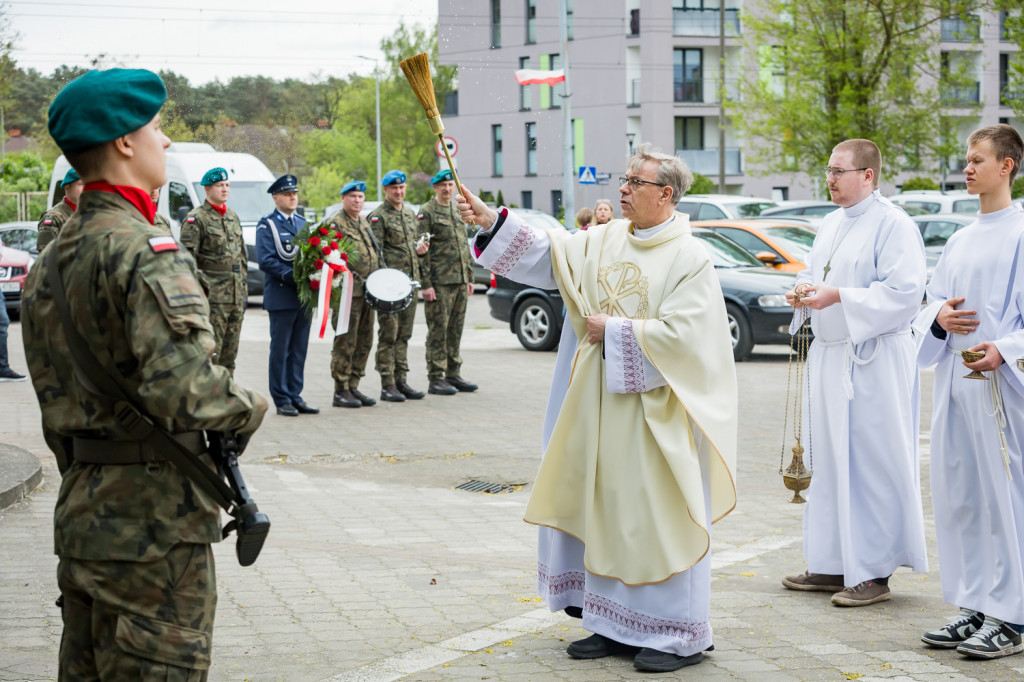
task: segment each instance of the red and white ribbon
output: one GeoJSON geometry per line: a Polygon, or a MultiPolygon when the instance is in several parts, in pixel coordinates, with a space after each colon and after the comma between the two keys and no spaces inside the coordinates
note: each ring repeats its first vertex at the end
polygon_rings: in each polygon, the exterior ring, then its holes
{"type": "Polygon", "coordinates": [[[318,291],[316,312],[314,318],[318,325],[318,332],[319,338],[323,338],[328,325],[331,313],[330,304],[334,275],[340,272],[341,278],[338,322],[335,331],[335,336],[342,335],[348,331],[351,308],[353,285],[352,274],[344,265],[324,262],[321,269],[320,285],[318,291]]]}

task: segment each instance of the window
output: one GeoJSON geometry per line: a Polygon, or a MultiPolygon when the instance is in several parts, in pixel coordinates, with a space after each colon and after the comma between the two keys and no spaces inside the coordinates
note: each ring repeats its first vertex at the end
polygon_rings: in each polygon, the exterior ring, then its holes
{"type": "MultiPolygon", "coordinates": [[[[531,90],[529,85],[520,86],[520,110],[526,111],[531,109],[532,102],[531,99],[531,90]]],[[[520,57],[519,62],[519,69],[529,69],[529,57],[520,57]]]]}
{"type": "Polygon", "coordinates": [[[500,12],[501,0],[491,0],[491,48],[497,48],[501,47],[501,14],[500,12]]]}
{"type": "Polygon", "coordinates": [[[703,82],[702,69],[702,49],[674,49],[674,102],[703,102],[702,89],[703,82]]]}
{"type": "Polygon", "coordinates": [[[704,119],[701,117],[676,117],[675,122],[675,148],[681,150],[685,149],[690,150],[700,150],[704,149],[704,119]]]}
{"type": "MultiPolygon", "coordinates": [[[[549,108],[556,109],[561,108],[562,98],[564,94],[564,82],[551,86],[541,85],[542,93],[545,89],[550,92],[549,97],[549,108]]],[[[550,70],[558,70],[560,67],[560,53],[555,53],[546,55],[550,70]]]]}
{"type": "Polygon", "coordinates": [[[492,176],[503,176],[502,125],[492,125],[492,176]]]}
{"type": "Polygon", "coordinates": [[[536,26],[537,0],[526,0],[526,44],[532,44],[536,43],[536,26]]]}
{"type": "Polygon", "coordinates": [[[562,190],[551,190],[551,214],[557,218],[560,218],[563,204],[562,199],[562,190]]]}
{"type": "Polygon", "coordinates": [[[537,175],[537,151],[536,122],[526,123],[526,175],[537,175]]]}
{"type": "Polygon", "coordinates": [[[521,202],[522,208],[527,209],[533,209],[533,204],[532,191],[521,191],[521,202]]]}
{"type": "Polygon", "coordinates": [[[758,237],[751,233],[744,230],[733,228],[719,228],[715,231],[730,239],[755,255],[762,252],[768,252],[777,257],[781,257],[779,253],[758,237]]]}
{"type": "Polygon", "coordinates": [[[169,212],[171,217],[179,222],[183,219],[186,214],[194,208],[186,186],[172,181],[169,185],[168,196],[169,212]],[[184,213],[181,212],[181,208],[185,209],[184,213]]]}

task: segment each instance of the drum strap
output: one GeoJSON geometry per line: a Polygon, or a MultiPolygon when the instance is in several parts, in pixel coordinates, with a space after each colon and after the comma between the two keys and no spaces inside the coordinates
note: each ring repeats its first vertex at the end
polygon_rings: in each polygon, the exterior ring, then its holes
{"type": "Polygon", "coordinates": [[[368,227],[365,229],[370,240],[378,254],[381,263],[383,268],[387,268],[388,267],[385,261],[384,256],[384,252],[380,247],[373,233],[372,228],[368,227]]]}

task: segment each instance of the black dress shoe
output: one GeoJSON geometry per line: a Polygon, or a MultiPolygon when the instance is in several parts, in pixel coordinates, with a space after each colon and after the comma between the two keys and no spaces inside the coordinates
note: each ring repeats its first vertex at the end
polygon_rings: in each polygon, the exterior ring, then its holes
{"type": "Polygon", "coordinates": [[[404,402],[406,398],[396,387],[394,384],[382,388],[381,395],[380,394],[381,400],[389,402],[404,402]]]}
{"type": "Polygon", "coordinates": [[[640,649],[634,646],[623,644],[611,639],[595,633],[589,637],[571,643],[567,648],[567,653],[572,657],[578,659],[594,659],[601,658],[616,654],[636,654],[640,649]]]}
{"type": "Polygon", "coordinates": [[[364,406],[371,406],[375,405],[377,401],[363,394],[356,389],[354,388],[349,390],[350,394],[364,406]]]}
{"type": "Polygon", "coordinates": [[[352,395],[348,389],[334,393],[332,405],[335,407],[358,408],[362,406],[362,403],[352,395]]]}
{"type": "Polygon", "coordinates": [[[669,672],[678,670],[684,667],[697,664],[703,661],[704,657],[703,653],[699,652],[689,656],[681,656],[649,648],[644,648],[635,656],[634,665],[635,669],[653,672],[669,672]]]}
{"type": "Polygon", "coordinates": [[[421,399],[426,395],[422,392],[414,389],[404,381],[400,380],[395,382],[395,387],[407,398],[411,400],[417,400],[421,399]]]}
{"type": "Polygon", "coordinates": [[[579,619],[582,619],[583,615],[582,608],[575,606],[569,606],[564,609],[564,611],[568,616],[579,619]]]}
{"type": "Polygon", "coordinates": [[[458,392],[456,388],[444,380],[436,380],[434,381],[430,381],[428,387],[428,393],[436,395],[454,395],[458,392]]]}
{"type": "Polygon", "coordinates": [[[460,392],[473,392],[478,390],[478,385],[472,383],[465,380],[458,376],[446,378],[446,382],[457,389],[460,392]]]}
{"type": "Polygon", "coordinates": [[[299,411],[294,406],[290,405],[282,405],[276,407],[277,414],[282,416],[295,417],[299,415],[299,411]]]}
{"type": "Polygon", "coordinates": [[[294,401],[293,404],[295,408],[299,413],[304,414],[317,414],[321,411],[317,408],[308,405],[305,401],[301,400],[294,401]]]}

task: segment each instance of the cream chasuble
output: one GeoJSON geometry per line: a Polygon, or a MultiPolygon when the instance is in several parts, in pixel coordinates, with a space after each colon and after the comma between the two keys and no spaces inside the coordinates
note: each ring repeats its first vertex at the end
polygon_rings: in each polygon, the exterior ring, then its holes
{"type": "Polygon", "coordinates": [[[735,507],[736,380],[722,292],[705,249],[691,234],[686,215],[676,213],[673,222],[648,240],[635,237],[627,221],[618,221],[577,234],[549,231],[551,267],[566,306],[566,319],[580,341],[573,358],[570,382],[551,435],[524,520],[570,534],[585,543],[584,566],[593,574],[617,579],[629,586],[659,583],[697,563],[709,550],[708,524],[726,516],[735,507]],[[634,335],[646,359],[661,373],[668,384],[642,393],[608,393],[601,344],[587,344],[586,317],[599,312],[632,319],[634,335]],[[713,447],[709,464],[710,520],[707,513],[698,450],[687,422],[692,419],[713,447]]]}

